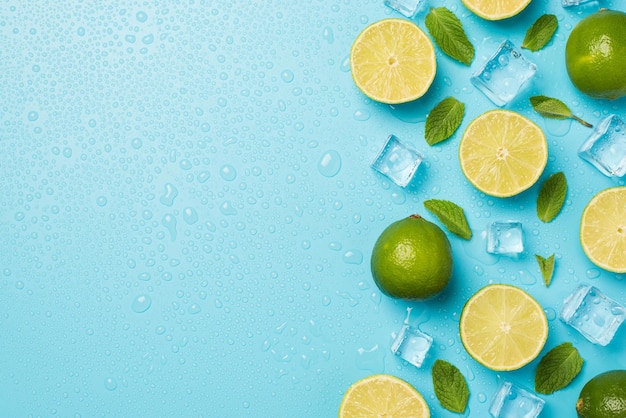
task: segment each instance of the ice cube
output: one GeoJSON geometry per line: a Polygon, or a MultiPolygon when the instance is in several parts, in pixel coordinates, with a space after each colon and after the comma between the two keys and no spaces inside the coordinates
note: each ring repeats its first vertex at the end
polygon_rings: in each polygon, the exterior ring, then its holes
{"type": "Polygon", "coordinates": [[[521,53],[511,41],[505,40],[500,45],[497,50],[479,71],[474,74],[470,79],[471,83],[490,99],[496,106],[503,106],[507,104],[515,98],[531,80],[537,70],[537,66],[526,58],[521,53]]]}
{"type": "Polygon", "coordinates": [[[626,311],[622,305],[606,296],[596,287],[584,284],[579,286],[565,299],[559,316],[562,321],[571,326],[579,332],[586,338],[593,343],[605,346],[610,343],[619,327],[626,317],[626,311]]]}
{"type": "Polygon", "coordinates": [[[581,158],[594,166],[606,176],[615,177],[623,177],[626,173],[626,125],[618,115],[611,114],[599,122],[599,123],[594,131],[579,149],[578,154],[581,158]]]}
{"type": "Polygon", "coordinates": [[[487,252],[498,255],[512,256],[516,256],[524,251],[524,236],[521,222],[517,221],[507,221],[503,222],[494,222],[489,225],[487,231],[487,252]]]}
{"type": "Polygon", "coordinates": [[[433,338],[414,327],[405,323],[394,340],[391,346],[391,351],[395,354],[416,367],[421,367],[433,343],[433,338]]]}
{"type": "Polygon", "coordinates": [[[508,381],[504,381],[500,386],[493,399],[489,412],[495,418],[534,418],[538,416],[543,408],[545,401],[530,391],[518,385],[508,381]]]}
{"type": "Polygon", "coordinates": [[[425,0],[385,0],[384,3],[387,6],[397,11],[405,16],[409,18],[413,18],[421,9],[425,3],[425,0]]]}
{"type": "Polygon", "coordinates": [[[388,177],[392,181],[399,186],[404,187],[408,185],[413,177],[423,158],[419,152],[407,144],[402,143],[395,135],[389,135],[385,143],[371,164],[372,168],[388,177]]]}

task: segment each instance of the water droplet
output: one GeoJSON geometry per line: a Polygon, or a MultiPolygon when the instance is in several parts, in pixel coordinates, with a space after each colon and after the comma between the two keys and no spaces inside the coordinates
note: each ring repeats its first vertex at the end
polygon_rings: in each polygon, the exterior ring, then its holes
{"type": "Polygon", "coordinates": [[[104,385],[107,390],[112,391],[116,389],[117,387],[117,383],[115,379],[111,377],[109,377],[105,379],[104,385]]]}
{"type": "Polygon", "coordinates": [[[224,201],[220,206],[219,210],[222,214],[230,216],[236,215],[238,213],[236,209],[232,204],[232,202],[228,201],[224,201]]]}
{"type": "Polygon", "coordinates": [[[289,83],[293,81],[294,79],[294,74],[291,70],[285,69],[287,70],[283,70],[280,75],[282,80],[287,83],[289,83]]]}
{"type": "Polygon", "coordinates": [[[586,274],[589,279],[595,279],[599,277],[601,273],[598,269],[593,268],[586,270],[586,274]]]}
{"type": "Polygon", "coordinates": [[[232,165],[227,164],[223,166],[222,166],[220,170],[220,175],[223,179],[227,181],[234,181],[237,175],[236,170],[232,165]]]}
{"type": "Polygon", "coordinates": [[[182,214],[183,219],[187,224],[191,225],[195,224],[198,220],[198,215],[195,209],[190,207],[188,207],[183,210],[183,216],[182,214]]]}
{"type": "Polygon", "coordinates": [[[25,213],[20,211],[19,211],[15,213],[14,218],[17,221],[21,221],[25,219],[25,213]]]}
{"type": "Polygon", "coordinates": [[[319,161],[317,166],[319,173],[326,177],[332,177],[338,174],[341,168],[342,164],[341,156],[337,151],[333,150],[327,150],[322,156],[319,161]]]}
{"type": "Polygon", "coordinates": [[[136,17],[137,21],[143,23],[147,21],[148,17],[147,13],[143,11],[139,11],[136,13],[136,17]]]}
{"type": "Polygon", "coordinates": [[[100,196],[96,198],[96,204],[101,207],[102,207],[106,206],[107,202],[107,198],[104,196],[100,196]]]}
{"type": "Polygon", "coordinates": [[[339,251],[343,248],[342,247],[341,243],[337,242],[332,242],[330,243],[329,244],[329,248],[334,251],[339,251]]]}
{"type": "Polygon", "coordinates": [[[30,111],[27,116],[28,120],[32,122],[36,121],[39,119],[39,115],[38,112],[34,111],[30,111]]]}
{"type": "Polygon", "coordinates": [[[147,311],[151,306],[152,301],[150,297],[147,295],[143,294],[143,295],[136,296],[131,305],[132,310],[137,313],[142,313],[147,311]]]}
{"type": "Polygon", "coordinates": [[[177,221],[175,216],[171,214],[165,214],[162,220],[162,225],[169,231],[170,235],[172,241],[175,241],[177,236],[177,232],[176,228],[177,224],[177,221]]]}
{"type": "Polygon", "coordinates": [[[348,264],[361,264],[363,260],[363,255],[361,251],[354,249],[356,250],[350,250],[346,251],[343,255],[343,261],[348,264]]]}
{"type": "Polygon", "coordinates": [[[164,194],[160,197],[160,202],[164,205],[169,207],[173,206],[174,200],[178,195],[178,190],[173,184],[169,183],[168,182],[165,186],[165,190],[164,194]]]}
{"type": "Polygon", "coordinates": [[[200,183],[205,183],[210,177],[210,172],[206,171],[202,171],[198,174],[197,179],[200,183]]]}
{"type": "Polygon", "coordinates": [[[322,38],[326,40],[329,44],[333,44],[334,42],[334,34],[332,29],[330,26],[326,26],[323,30],[322,38]]]}
{"type": "Polygon", "coordinates": [[[137,150],[141,148],[142,146],[142,142],[141,138],[136,137],[131,140],[131,146],[135,149],[137,150]]]}
{"type": "Polygon", "coordinates": [[[369,349],[360,348],[356,350],[358,354],[356,361],[357,366],[359,369],[366,370],[372,372],[380,371],[384,369],[384,359],[385,357],[384,350],[379,349],[379,347],[377,344],[369,349]]]}
{"type": "Polygon", "coordinates": [[[371,115],[370,115],[369,111],[363,109],[359,109],[354,112],[354,119],[358,121],[365,121],[369,120],[371,115]]]}
{"type": "Polygon", "coordinates": [[[190,305],[189,309],[189,313],[192,314],[196,314],[201,312],[201,308],[199,304],[194,303],[190,305]]]}

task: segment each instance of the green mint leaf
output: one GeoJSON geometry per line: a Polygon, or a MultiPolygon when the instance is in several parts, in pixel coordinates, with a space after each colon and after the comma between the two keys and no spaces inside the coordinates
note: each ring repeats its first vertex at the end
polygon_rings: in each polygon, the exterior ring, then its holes
{"type": "Polygon", "coordinates": [[[473,236],[462,208],[454,203],[446,200],[431,199],[431,200],[424,201],[425,208],[438,218],[447,229],[452,233],[464,239],[469,240],[473,236]]]}
{"type": "Polygon", "coordinates": [[[551,394],[567,386],[580,372],[584,361],[575,347],[569,341],[551,349],[540,361],[537,368],[535,376],[535,391],[542,394],[551,394]]]}
{"type": "Polygon", "coordinates": [[[455,14],[445,7],[431,8],[425,19],[425,25],[438,46],[445,54],[458,61],[468,66],[470,65],[474,58],[475,51],[464,30],[461,22],[455,14]]]}
{"type": "Polygon", "coordinates": [[[547,223],[553,220],[560,212],[564,203],[567,191],[567,182],[563,172],[557,172],[551,176],[545,181],[540,190],[537,201],[537,214],[540,220],[547,223]]]}
{"type": "Polygon", "coordinates": [[[550,285],[553,276],[554,268],[554,254],[553,254],[547,258],[547,259],[539,255],[535,255],[537,261],[546,287],[550,285]]]}
{"type": "Polygon", "coordinates": [[[453,97],[447,97],[435,106],[430,112],[427,117],[425,127],[425,138],[427,143],[431,146],[443,141],[453,135],[460,125],[463,119],[465,112],[465,105],[453,97]]]}
{"type": "Polygon", "coordinates": [[[463,413],[466,408],[469,396],[469,389],[466,380],[458,368],[444,360],[437,359],[433,365],[432,370],[432,377],[435,395],[441,404],[443,408],[456,413],[463,413]]]}
{"type": "Polygon", "coordinates": [[[532,106],[535,111],[546,118],[559,119],[573,119],[587,127],[592,127],[592,125],[573,114],[566,104],[557,99],[541,95],[530,97],[530,101],[532,106]]]}
{"type": "Polygon", "coordinates": [[[544,14],[535,21],[527,31],[521,47],[534,52],[543,48],[551,39],[558,27],[558,22],[556,16],[552,14],[544,14]]]}

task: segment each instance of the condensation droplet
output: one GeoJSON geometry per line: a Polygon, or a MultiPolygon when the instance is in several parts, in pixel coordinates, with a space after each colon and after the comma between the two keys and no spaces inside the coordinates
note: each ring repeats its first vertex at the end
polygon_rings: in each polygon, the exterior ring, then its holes
{"type": "Polygon", "coordinates": [[[342,164],[341,156],[337,151],[333,150],[328,150],[321,157],[317,166],[318,170],[323,176],[328,177],[332,177],[338,174],[341,168],[342,164]]]}
{"type": "Polygon", "coordinates": [[[294,79],[294,74],[291,70],[285,69],[287,70],[283,70],[280,75],[282,80],[287,83],[289,83],[293,81],[294,79]]]}
{"type": "Polygon", "coordinates": [[[348,264],[361,264],[363,260],[363,255],[361,251],[354,249],[356,250],[350,250],[346,251],[343,255],[343,261],[348,264]]]}
{"type": "Polygon", "coordinates": [[[220,175],[223,179],[227,181],[234,181],[237,175],[236,170],[232,165],[227,164],[223,166],[222,166],[220,170],[220,175]]]}
{"type": "Polygon", "coordinates": [[[164,194],[160,197],[160,202],[164,205],[169,207],[173,206],[174,201],[175,199],[178,195],[178,190],[173,184],[169,183],[168,183],[166,184],[165,185],[165,190],[164,194]]]}
{"type": "Polygon", "coordinates": [[[132,310],[136,313],[143,313],[147,311],[151,306],[152,302],[151,298],[147,295],[143,294],[138,296],[133,299],[131,306],[132,310]]]}
{"type": "Polygon", "coordinates": [[[116,389],[117,387],[117,383],[115,379],[111,377],[109,377],[105,379],[104,385],[107,390],[112,391],[116,389]]]}

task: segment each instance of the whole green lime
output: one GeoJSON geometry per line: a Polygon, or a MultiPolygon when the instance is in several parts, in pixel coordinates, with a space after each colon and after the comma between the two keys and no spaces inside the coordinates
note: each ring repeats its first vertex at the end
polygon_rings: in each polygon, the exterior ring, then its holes
{"type": "Polygon", "coordinates": [[[600,374],[594,377],[587,382],[582,389],[576,404],[576,409],[579,418],[622,418],[626,417],[626,370],[612,370],[600,374]]]}
{"type": "Polygon", "coordinates": [[[449,240],[441,228],[417,215],[411,215],[388,226],[379,237],[374,246],[371,259],[371,269],[374,280],[381,291],[391,297],[409,300],[423,300],[434,296],[441,292],[447,285],[452,275],[453,263],[451,248],[449,240]]]}
{"type": "Polygon", "coordinates": [[[567,71],[572,82],[580,91],[594,98],[616,99],[626,95],[626,13],[607,9],[602,9],[597,12],[584,18],[574,28],[567,39],[565,55],[567,71]]]}

